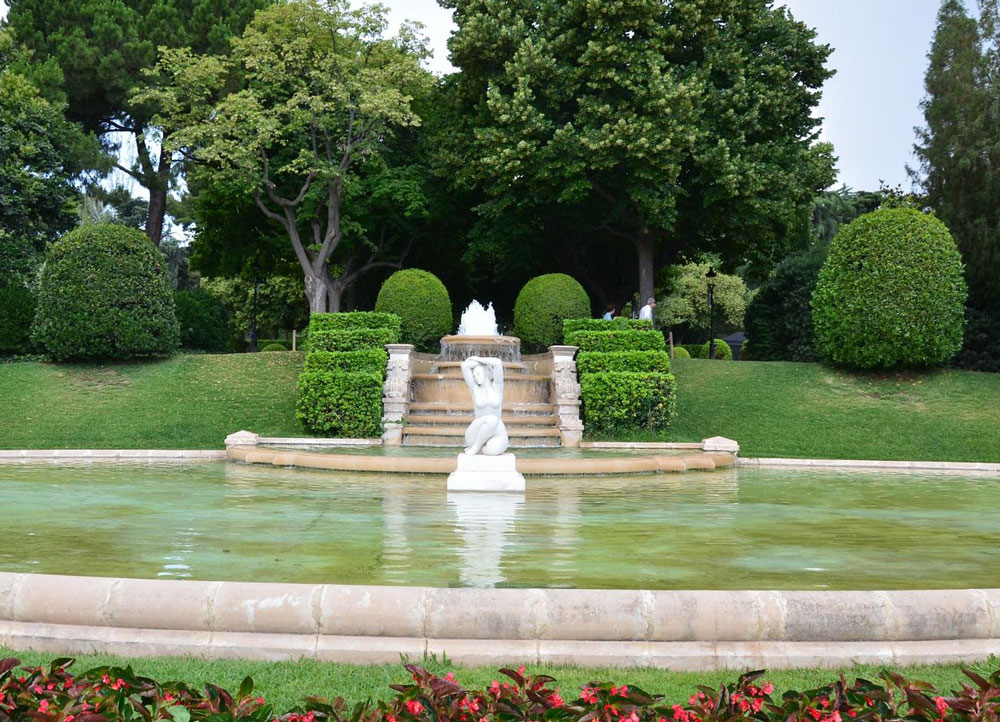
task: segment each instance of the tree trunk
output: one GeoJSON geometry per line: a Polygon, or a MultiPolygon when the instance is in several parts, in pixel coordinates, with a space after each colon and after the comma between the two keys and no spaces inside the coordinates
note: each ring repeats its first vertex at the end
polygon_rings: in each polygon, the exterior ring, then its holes
{"type": "Polygon", "coordinates": [[[304,278],[306,289],[306,295],[309,303],[310,313],[322,313],[327,311],[327,287],[322,277],[307,274],[304,278]]]}
{"type": "Polygon", "coordinates": [[[332,286],[327,288],[327,295],[328,311],[331,313],[339,313],[341,309],[342,301],[344,290],[339,284],[335,284],[332,286]]]}
{"type": "Polygon", "coordinates": [[[654,272],[654,244],[652,235],[647,232],[643,232],[634,240],[638,257],[639,271],[639,287],[640,303],[645,305],[648,299],[653,297],[655,289],[654,272]]]}
{"type": "Polygon", "coordinates": [[[154,176],[147,181],[147,187],[150,195],[149,204],[149,211],[145,230],[147,235],[157,247],[161,243],[170,179],[171,155],[164,151],[165,135],[160,148],[160,154],[154,176]]]}

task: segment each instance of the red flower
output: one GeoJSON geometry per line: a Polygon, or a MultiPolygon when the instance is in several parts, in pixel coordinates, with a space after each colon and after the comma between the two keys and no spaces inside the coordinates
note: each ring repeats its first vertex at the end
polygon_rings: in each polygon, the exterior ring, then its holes
{"type": "Polygon", "coordinates": [[[814,708],[809,708],[806,710],[809,715],[813,717],[814,720],[819,720],[821,716],[821,712],[814,708]]]}
{"type": "Polygon", "coordinates": [[[939,716],[943,718],[946,714],[949,707],[943,697],[938,696],[933,699],[937,709],[939,716]]]}
{"type": "Polygon", "coordinates": [[[422,704],[418,701],[414,700],[408,700],[404,703],[407,709],[412,715],[417,715],[423,712],[424,708],[422,704]]]}
{"type": "Polygon", "coordinates": [[[589,704],[595,704],[598,700],[595,688],[583,687],[581,694],[581,699],[585,702],[589,704]]]}
{"type": "Polygon", "coordinates": [[[489,692],[494,696],[499,696],[500,692],[500,686],[498,680],[493,680],[490,685],[489,692]]]}
{"type": "Polygon", "coordinates": [[[762,692],[768,695],[772,693],[774,689],[773,685],[769,681],[762,686],[762,692]]]}

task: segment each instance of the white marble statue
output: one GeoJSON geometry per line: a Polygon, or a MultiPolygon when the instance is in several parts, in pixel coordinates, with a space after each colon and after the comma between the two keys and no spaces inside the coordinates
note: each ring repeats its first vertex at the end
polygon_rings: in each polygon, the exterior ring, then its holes
{"type": "Polygon", "coordinates": [[[495,456],[503,454],[509,446],[509,439],[502,418],[503,384],[503,364],[498,358],[470,356],[460,364],[462,373],[472,395],[475,418],[466,431],[465,436],[466,445],[465,454],[495,456]]]}

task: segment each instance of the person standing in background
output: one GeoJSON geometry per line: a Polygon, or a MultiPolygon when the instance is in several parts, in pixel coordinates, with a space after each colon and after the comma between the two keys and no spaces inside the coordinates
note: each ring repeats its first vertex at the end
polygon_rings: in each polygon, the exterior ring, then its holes
{"type": "Polygon", "coordinates": [[[647,304],[640,309],[639,316],[639,320],[653,320],[653,313],[656,306],[655,298],[651,297],[647,300],[647,304]]]}
{"type": "Polygon", "coordinates": [[[605,312],[602,317],[605,320],[612,320],[614,315],[615,307],[613,304],[607,304],[605,312]]]}

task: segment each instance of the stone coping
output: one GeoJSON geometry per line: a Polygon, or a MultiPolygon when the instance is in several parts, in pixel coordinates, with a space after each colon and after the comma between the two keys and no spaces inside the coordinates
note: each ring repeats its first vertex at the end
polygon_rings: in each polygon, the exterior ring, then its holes
{"type": "Polygon", "coordinates": [[[887,460],[856,460],[789,458],[747,458],[741,457],[736,461],[739,466],[770,468],[788,468],[865,469],[889,471],[926,471],[1000,474],[1000,464],[994,463],[887,460]]]}
{"type": "Polygon", "coordinates": [[[400,655],[446,654],[461,664],[544,662],[589,665],[649,665],[692,670],[754,666],[779,667],[842,665],[858,662],[906,664],[983,659],[1000,648],[1000,589],[884,591],[664,591],[563,589],[489,589],[363,586],[126,579],[0,573],[0,645],[67,653],[99,651],[126,654],[292,659],[302,657],[362,663],[396,662],[400,655]]]}
{"type": "Polygon", "coordinates": [[[199,460],[220,460],[226,458],[226,452],[222,450],[177,450],[161,449],[142,450],[130,449],[119,450],[99,449],[64,449],[44,450],[30,449],[28,450],[0,450],[0,463],[50,460],[133,461],[151,461],[174,460],[192,461],[199,460]]]}
{"type": "MultiPolygon", "coordinates": [[[[519,457],[516,461],[516,470],[525,475],[566,476],[631,474],[709,470],[735,466],[736,458],[732,453],[702,453],[680,456],[662,456],[652,455],[597,458],[564,458],[519,457]]],[[[229,446],[226,453],[229,459],[245,463],[357,472],[372,472],[450,474],[457,469],[457,455],[445,457],[398,456],[374,456],[270,450],[253,447],[229,446]]]]}
{"type": "Polygon", "coordinates": [[[580,448],[589,449],[651,450],[659,449],[668,450],[700,450],[704,445],[700,442],[625,442],[603,441],[580,441],[580,448]]]}

